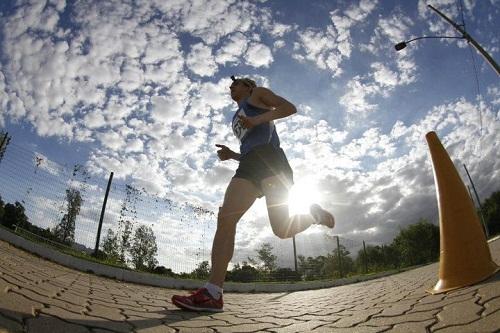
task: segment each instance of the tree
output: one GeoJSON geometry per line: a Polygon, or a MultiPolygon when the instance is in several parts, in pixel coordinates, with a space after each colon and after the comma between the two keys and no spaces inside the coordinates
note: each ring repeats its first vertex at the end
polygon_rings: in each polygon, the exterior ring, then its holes
{"type": "Polygon", "coordinates": [[[114,233],[112,229],[108,229],[106,236],[102,242],[102,250],[106,256],[107,259],[113,262],[118,263],[125,263],[121,259],[119,244],[118,240],[118,236],[114,233]]]}
{"type": "Polygon", "coordinates": [[[172,269],[164,267],[165,266],[156,266],[153,271],[154,273],[159,274],[165,275],[171,277],[175,277],[176,275],[172,270],[172,269]]]}
{"type": "Polygon", "coordinates": [[[2,199],[0,195],[0,221],[1,223],[4,213],[4,206],[5,204],[2,199]]]}
{"type": "Polygon", "coordinates": [[[7,227],[13,229],[16,225],[22,228],[24,228],[29,224],[27,216],[25,214],[25,210],[24,206],[20,203],[16,201],[14,205],[9,203],[3,207],[3,216],[1,220],[2,225],[7,227]]]}
{"type": "Polygon", "coordinates": [[[332,252],[328,254],[320,271],[320,276],[325,277],[332,277],[341,278],[345,276],[349,273],[353,271],[354,264],[352,258],[349,256],[350,252],[346,249],[344,245],[340,245],[338,249],[333,250],[332,252]],[[338,257],[340,253],[340,258],[338,257]]]}
{"type": "Polygon", "coordinates": [[[197,267],[191,274],[192,278],[197,279],[204,279],[208,278],[210,271],[210,266],[208,261],[202,261],[197,267]]]}
{"type": "Polygon", "coordinates": [[[123,221],[120,226],[122,226],[124,230],[121,230],[121,234],[120,241],[118,245],[119,251],[119,256],[120,260],[122,263],[126,263],[127,259],[126,258],[126,253],[130,251],[131,244],[130,235],[131,237],[133,227],[131,222],[128,220],[123,220],[123,221]]]}
{"type": "Polygon", "coordinates": [[[288,268],[279,268],[273,272],[273,276],[275,280],[282,281],[295,281],[300,280],[300,275],[296,272],[290,268],[286,267],[288,268]]]}
{"type": "Polygon", "coordinates": [[[75,222],[80,210],[82,202],[83,201],[79,190],[70,188],[66,190],[67,210],[60,222],[54,229],[54,234],[61,242],[66,243],[70,243],[74,242],[75,222]]]}
{"type": "Polygon", "coordinates": [[[261,261],[263,265],[263,269],[267,272],[271,272],[277,268],[277,264],[276,262],[277,258],[276,256],[272,254],[273,247],[268,243],[263,243],[261,247],[257,252],[259,260],[261,261]]]}
{"type": "Polygon", "coordinates": [[[134,236],[134,241],[130,249],[131,261],[136,269],[141,270],[153,270],[158,263],[156,256],[158,251],[158,247],[156,242],[156,238],[153,231],[151,227],[143,225],[136,229],[134,236]]]}
{"type": "Polygon", "coordinates": [[[489,231],[490,237],[500,233],[500,191],[498,191],[493,193],[490,197],[486,199],[482,205],[482,212],[485,220],[485,224],[487,225],[489,231]]]}
{"type": "Polygon", "coordinates": [[[366,256],[364,251],[362,248],[358,253],[358,255],[355,261],[355,265],[360,273],[365,271],[365,263],[368,270],[373,272],[396,268],[400,266],[400,254],[396,247],[392,244],[390,245],[374,246],[370,245],[366,246],[366,256]]]}
{"type": "Polygon", "coordinates": [[[399,234],[393,241],[392,245],[397,249],[401,256],[402,266],[409,266],[422,264],[436,260],[439,255],[439,228],[424,219],[420,219],[418,223],[411,225],[406,228],[401,230],[399,234]]]}
{"type": "Polygon", "coordinates": [[[232,270],[228,272],[227,276],[227,280],[231,281],[242,282],[252,282],[258,280],[260,276],[260,272],[254,267],[250,265],[246,262],[243,262],[244,265],[236,264],[232,270]]]}

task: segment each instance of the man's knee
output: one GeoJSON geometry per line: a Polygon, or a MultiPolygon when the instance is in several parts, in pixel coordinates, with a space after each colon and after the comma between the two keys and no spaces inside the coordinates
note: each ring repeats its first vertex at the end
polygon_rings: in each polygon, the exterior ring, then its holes
{"type": "Polygon", "coordinates": [[[273,232],[278,238],[282,239],[286,239],[290,238],[290,235],[289,237],[287,228],[284,227],[280,225],[271,224],[273,232]]]}
{"type": "Polygon", "coordinates": [[[224,207],[220,207],[219,210],[217,220],[217,227],[220,228],[225,228],[230,229],[235,228],[238,221],[239,221],[240,215],[234,212],[230,212],[226,209],[224,207]]]}

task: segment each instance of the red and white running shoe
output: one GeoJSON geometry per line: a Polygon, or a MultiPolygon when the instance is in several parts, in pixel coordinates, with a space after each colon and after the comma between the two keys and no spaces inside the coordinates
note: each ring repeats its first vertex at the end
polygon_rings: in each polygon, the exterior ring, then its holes
{"type": "Polygon", "coordinates": [[[191,293],[193,294],[189,296],[184,296],[176,295],[172,296],[172,303],[178,307],[182,309],[196,311],[221,312],[223,311],[223,300],[222,295],[218,300],[212,297],[206,288],[201,288],[191,293]]]}

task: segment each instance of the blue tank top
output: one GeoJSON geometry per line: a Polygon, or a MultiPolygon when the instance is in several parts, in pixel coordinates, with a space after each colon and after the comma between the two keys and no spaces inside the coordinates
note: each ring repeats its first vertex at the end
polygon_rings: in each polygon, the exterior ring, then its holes
{"type": "Polygon", "coordinates": [[[233,117],[232,124],[233,132],[240,141],[240,151],[241,155],[245,155],[251,151],[256,146],[267,144],[272,144],[274,147],[279,148],[280,144],[279,138],[273,121],[261,124],[250,129],[245,128],[242,126],[238,115],[243,115],[249,117],[254,117],[269,111],[255,107],[248,103],[248,97],[239,105],[239,109],[235,113],[233,117]]]}

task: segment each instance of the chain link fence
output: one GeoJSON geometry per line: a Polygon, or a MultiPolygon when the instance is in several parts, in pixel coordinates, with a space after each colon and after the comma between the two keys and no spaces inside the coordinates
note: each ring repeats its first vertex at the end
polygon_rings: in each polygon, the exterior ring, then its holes
{"type": "MultiPolygon", "coordinates": [[[[173,277],[205,279],[208,275],[212,242],[215,232],[217,216],[215,212],[191,204],[153,195],[115,178],[110,182],[109,176],[91,174],[83,165],[56,163],[40,153],[9,142],[0,161],[0,189],[1,203],[0,220],[4,226],[33,241],[42,242],[70,253],[99,259],[108,264],[158,273],[173,277]],[[100,239],[97,238],[108,183],[111,184],[102,220],[100,239]]],[[[388,247],[365,245],[363,241],[352,240],[313,230],[304,232],[291,239],[282,240],[274,236],[269,227],[267,236],[260,243],[250,242],[237,233],[235,255],[229,267],[227,279],[231,281],[292,281],[342,278],[352,275],[396,268],[397,258],[370,262],[368,251],[387,258],[391,255],[388,247]]]]}

